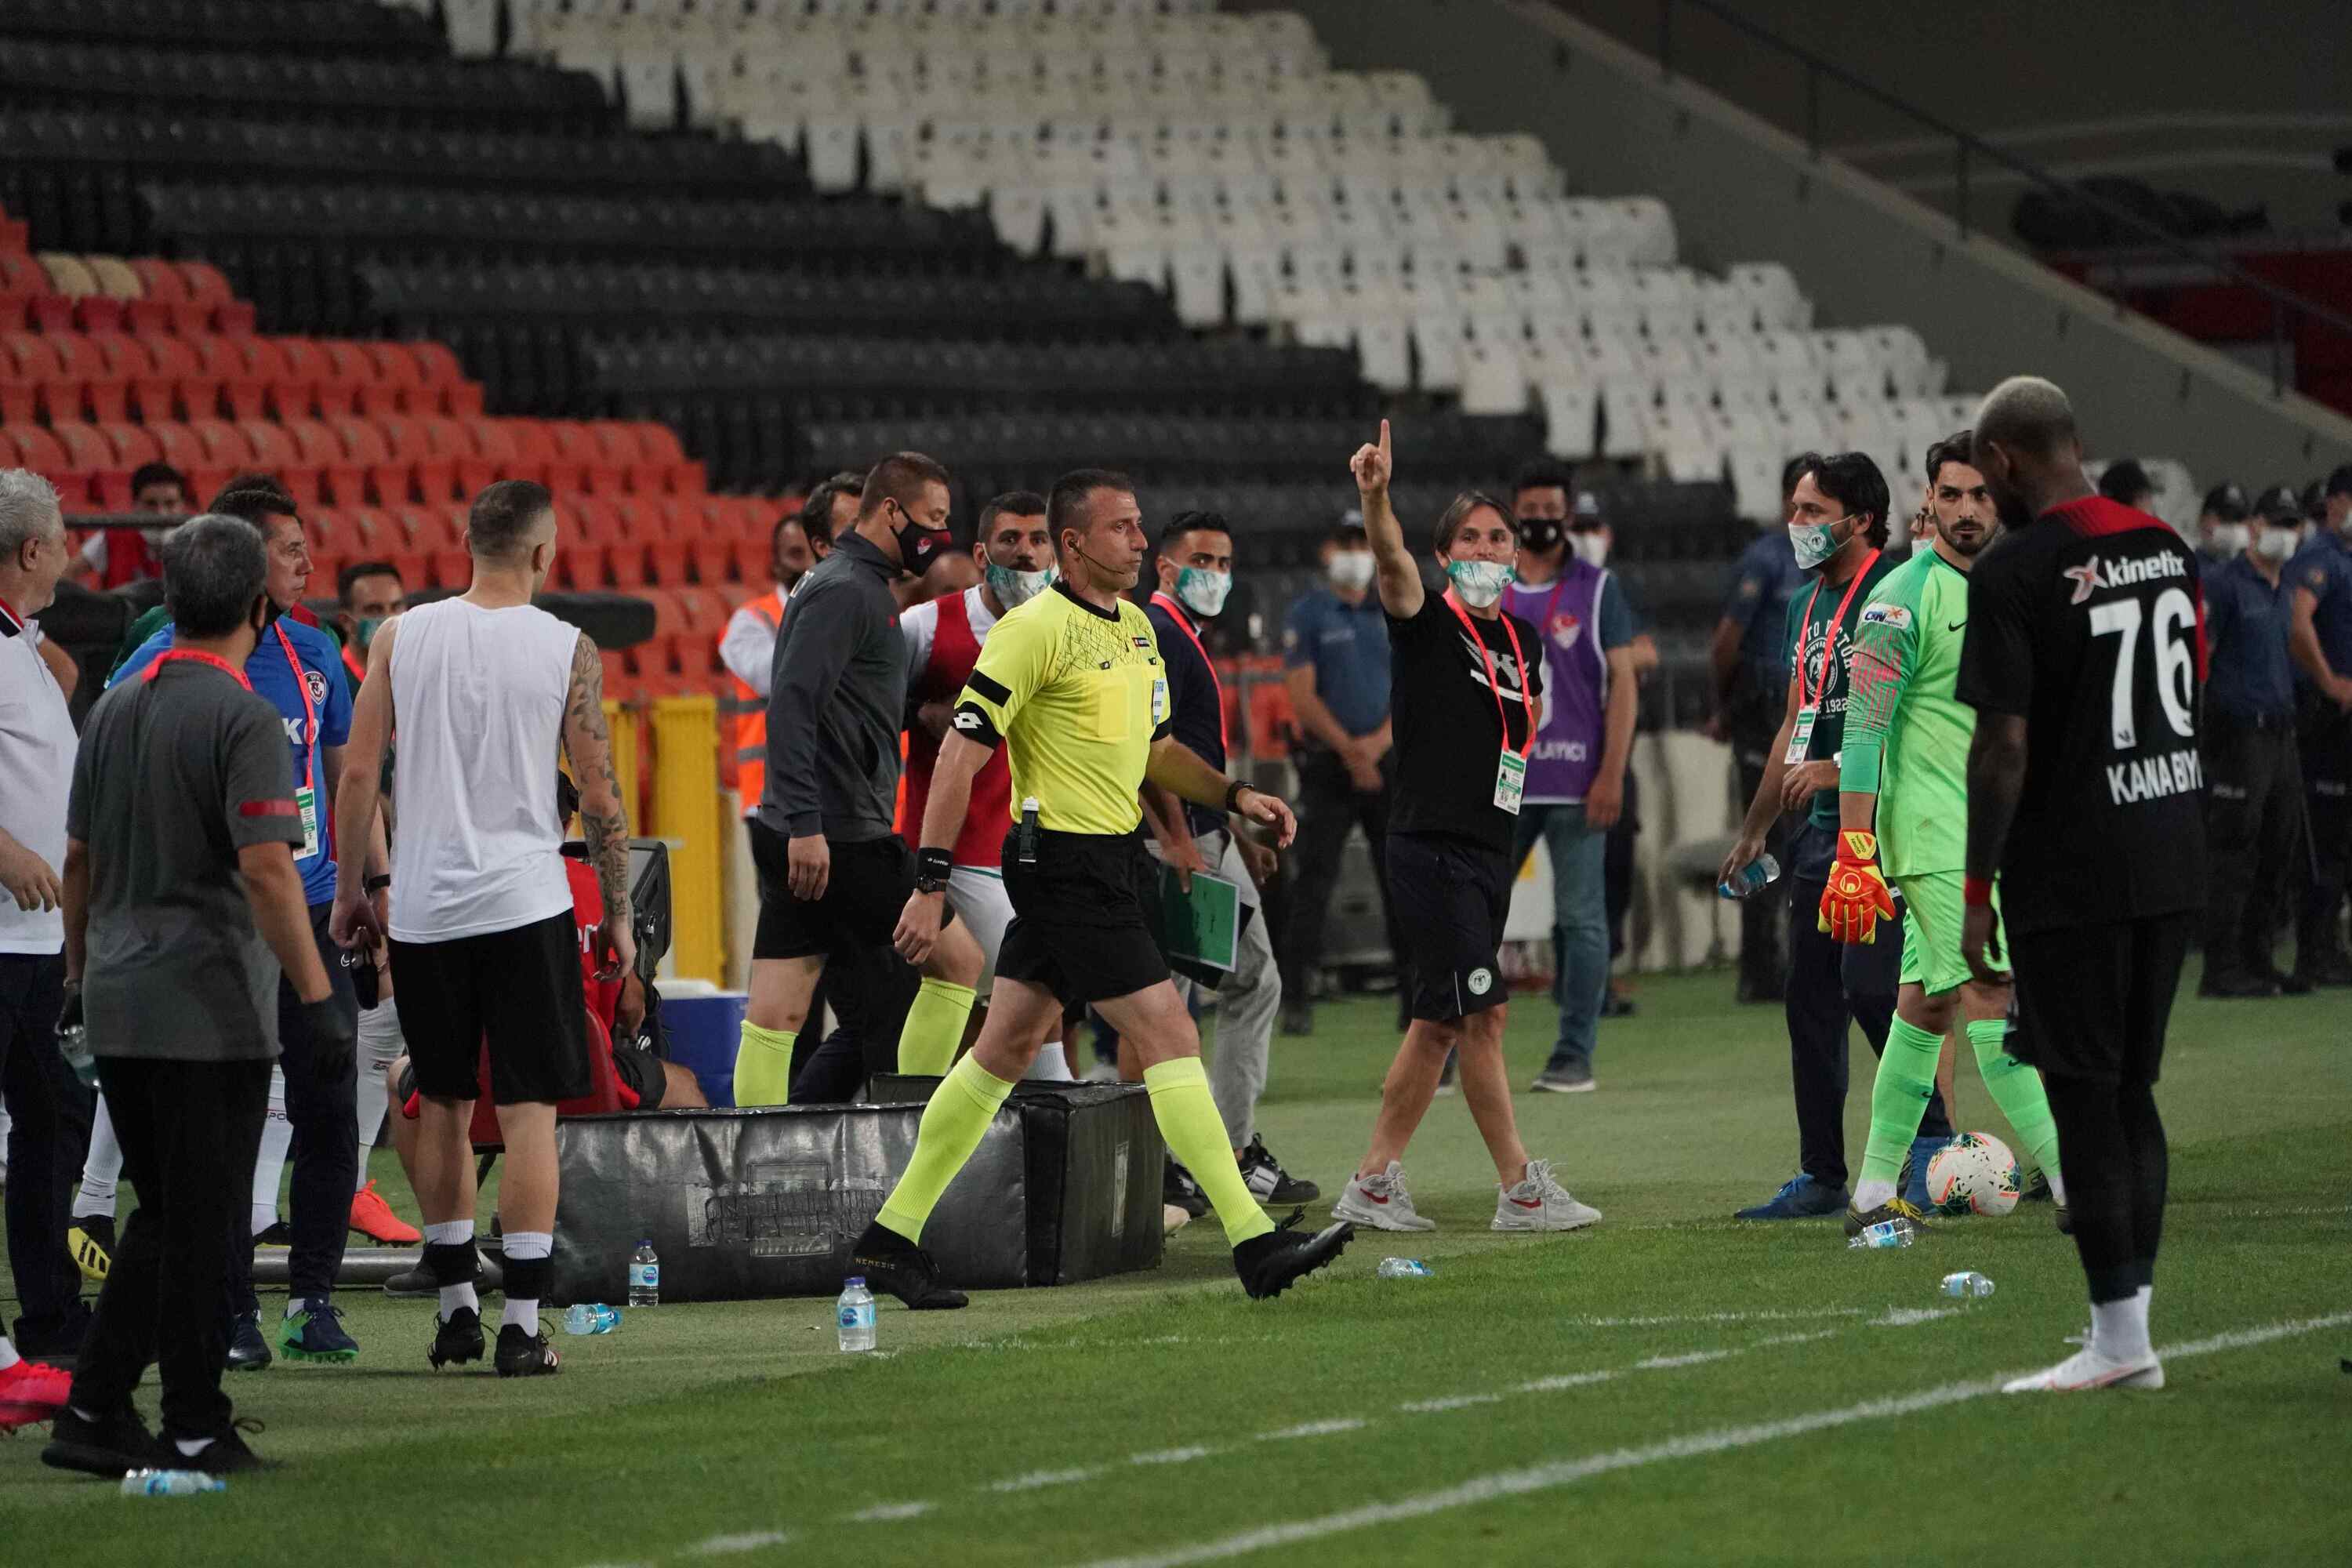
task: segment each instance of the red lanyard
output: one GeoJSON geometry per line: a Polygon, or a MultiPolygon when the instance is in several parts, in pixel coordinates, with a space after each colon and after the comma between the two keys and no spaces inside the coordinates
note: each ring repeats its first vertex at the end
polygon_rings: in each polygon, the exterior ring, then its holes
{"type": "MultiPolygon", "coordinates": [[[[1821,668],[1810,703],[1817,704],[1822,700],[1833,651],[1837,630],[1853,598],[1881,553],[1880,550],[1874,549],[1858,569],[1838,605],[1833,618],[1827,627],[1821,668]]],[[[1809,622],[1822,585],[1818,578],[1800,625],[1809,622]]],[[[1801,708],[1807,704],[1801,660],[1796,674],[1801,708]]]]}
{"type": "Polygon", "coordinates": [[[298,661],[288,637],[280,625],[274,628],[302,704],[304,720],[303,744],[310,753],[310,772],[315,786],[315,753],[318,731],[318,721],[304,671],[298,661]]]}
{"type": "MultiPolygon", "coordinates": [[[[1507,718],[1500,695],[1496,666],[1490,649],[1473,626],[1463,605],[1450,588],[1444,596],[1484,660],[1491,695],[1495,700],[1504,748],[1508,749],[1507,718]]],[[[1538,727],[1531,695],[1527,662],[1514,624],[1507,611],[1499,614],[1518,667],[1523,707],[1527,720],[1527,740],[1517,752],[1523,759],[1531,752],[1538,727]]]]}
{"type": "Polygon", "coordinates": [[[14,632],[21,633],[26,624],[24,617],[20,615],[4,599],[0,599],[0,616],[5,616],[5,622],[14,632]]]}
{"type": "Polygon", "coordinates": [[[250,680],[242,670],[222,658],[208,652],[173,648],[161,653],[142,676],[142,682],[153,680],[164,666],[174,661],[186,661],[215,668],[228,675],[248,691],[252,690],[250,680]]]}
{"type": "Polygon", "coordinates": [[[1211,676],[1219,719],[1221,745],[1230,752],[1229,735],[1225,710],[1222,697],[1222,683],[1199,636],[1191,624],[1190,616],[1178,603],[1163,592],[1154,591],[1152,601],[1164,606],[1197,649],[1211,676]]]}

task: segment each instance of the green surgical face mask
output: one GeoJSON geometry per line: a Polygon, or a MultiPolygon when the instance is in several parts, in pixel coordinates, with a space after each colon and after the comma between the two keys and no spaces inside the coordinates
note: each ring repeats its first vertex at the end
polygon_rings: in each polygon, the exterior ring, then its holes
{"type": "Polygon", "coordinates": [[[376,632],[389,617],[363,617],[355,621],[353,634],[355,645],[361,652],[366,653],[376,632]]]}

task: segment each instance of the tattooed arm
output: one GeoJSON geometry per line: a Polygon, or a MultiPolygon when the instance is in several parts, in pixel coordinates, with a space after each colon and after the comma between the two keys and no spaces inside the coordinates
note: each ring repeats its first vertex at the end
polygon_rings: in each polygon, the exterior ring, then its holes
{"type": "Polygon", "coordinates": [[[608,979],[626,973],[635,966],[635,952],[628,877],[629,827],[613,766],[609,730],[604,710],[601,657],[593,640],[583,632],[577,637],[563,724],[563,742],[580,794],[580,816],[591,862],[596,870],[605,914],[600,931],[599,978],[608,979]]]}

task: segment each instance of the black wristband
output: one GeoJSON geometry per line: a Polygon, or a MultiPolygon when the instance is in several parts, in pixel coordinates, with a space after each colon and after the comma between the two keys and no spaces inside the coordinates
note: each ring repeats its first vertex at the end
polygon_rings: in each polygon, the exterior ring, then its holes
{"type": "Polygon", "coordinates": [[[952,852],[947,848],[925,847],[916,851],[916,889],[924,893],[944,892],[952,869],[952,852]]]}
{"type": "Polygon", "coordinates": [[[1239,812],[1238,799],[1242,793],[1251,787],[1243,781],[1236,779],[1230,781],[1224,797],[1223,809],[1229,814],[1234,814],[1239,812]]]}
{"type": "Polygon", "coordinates": [[[391,887],[393,879],[389,874],[381,874],[363,878],[363,892],[369,894],[391,887]]]}

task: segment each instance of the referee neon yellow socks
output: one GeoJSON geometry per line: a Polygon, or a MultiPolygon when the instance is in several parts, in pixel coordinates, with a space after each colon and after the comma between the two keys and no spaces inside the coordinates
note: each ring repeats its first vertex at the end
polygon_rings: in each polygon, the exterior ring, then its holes
{"type": "Polygon", "coordinates": [[[740,1026],[733,1082],[734,1103],[740,1108],[787,1104],[793,1052],[797,1033],[767,1029],[746,1020],[740,1026]]]}
{"type": "Polygon", "coordinates": [[[919,1241],[925,1223],[950,1182],[969,1159],[1013,1086],[989,1072],[969,1053],[945,1074],[920,1119],[917,1146],[905,1172],[879,1211],[877,1223],[911,1242],[919,1241]]]}
{"type": "Polygon", "coordinates": [[[1863,1213],[1891,1197],[1904,1159],[1917,1131],[1935,1088],[1935,1077],[1941,1052],[1941,1038],[1896,1016],[1892,1022],[1874,1081],[1869,1136],[1853,1203],[1863,1213]]]}
{"type": "Polygon", "coordinates": [[[946,1074],[953,1061],[976,996],[973,988],[943,979],[926,976],[922,981],[907,1016],[898,1047],[897,1068],[901,1074],[936,1076],[946,1074]]]}
{"type": "Polygon", "coordinates": [[[2006,1020],[1990,1019],[1969,1023],[1967,1031],[1986,1089],[2030,1153],[2051,1181],[2053,1197],[2062,1205],[2065,1201],[2060,1168],[2058,1137],[2040,1074],[2005,1051],[2006,1020]]]}
{"type": "Polygon", "coordinates": [[[1199,1058],[1188,1056],[1146,1067],[1144,1078],[1156,1120],[1171,1153],[1186,1167],[1214,1206],[1231,1247],[1276,1228],[1255,1199],[1242,1177],[1199,1058]]]}

